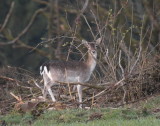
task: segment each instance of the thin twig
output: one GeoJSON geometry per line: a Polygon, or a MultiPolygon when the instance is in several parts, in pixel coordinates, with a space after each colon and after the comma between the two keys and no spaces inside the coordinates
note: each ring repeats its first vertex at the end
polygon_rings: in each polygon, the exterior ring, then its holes
{"type": "MultiPolygon", "coordinates": [[[[141,35],[140,33],[141,37],[140,38],[139,51],[137,59],[133,65],[130,70],[130,75],[137,64],[140,59],[142,51],[142,42],[143,40],[142,36],[143,32],[144,22],[143,22],[142,22],[141,35]]],[[[143,21],[144,21],[144,15],[143,17],[143,21]]]]}
{"type": "Polygon", "coordinates": [[[55,41],[56,39],[65,38],[70,38],[75,39],[75,37],[61,36],[59,37],[57,37],[45,40],[39,43],[34,47],[31,48],[33,49],[29,52],[31,52],[37,49],[38,47],[38,46],[51,42],[55,41]]]}
{"type": "Polygon", "coordinates": [[[88,26],[93,37],[95,40],[95,36],[89,23],[86,17],[87,16],[82,15],[85,20],[85,21],[88,26]]]}
{"type": "MultiPolygon", "coordinates": [[[[98,33],[102,38],[102,32],[101,34],[102,30],[100,29],[100,25],[98,23],[96,16],[92,10],[91,11],[91,12],[94,17],[97,27],[99,33],[98,33]]],[[[97,35],[96,34],[96,36],[97,36],[97,35]]]]}
{"type": "MultiPolygon", "coordinates": [[[[131,64],[131,56],[130,55],[131,51],[131,47],[133,35],[133,27],[131,27],[130,38],[129,44],[129,48],[128,51],[129,55],[127,55],[128,59],[128,70],[127,70],[128,72],[131,64]]],[[[132,12],[131,19],[131,26],[133,26],[133,3],[132,5],[132,10],[131,14],[132,12]]]]}
{"type": "Polygon", "coordinates": [[[121,64],[121,51],[120,49],[119,56],[119,67],[120,67],[122,74],[123,79],[124,77],[124,70],[121,64]]]}

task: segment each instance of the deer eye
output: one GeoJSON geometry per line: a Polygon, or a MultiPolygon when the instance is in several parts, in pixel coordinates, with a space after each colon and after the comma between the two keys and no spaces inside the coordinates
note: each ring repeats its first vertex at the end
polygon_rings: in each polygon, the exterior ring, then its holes
{"type": "Polygon", "coordinates": [[[93,54],[97,52],[95,51],[94,49],[92,52],[93,54]]]}

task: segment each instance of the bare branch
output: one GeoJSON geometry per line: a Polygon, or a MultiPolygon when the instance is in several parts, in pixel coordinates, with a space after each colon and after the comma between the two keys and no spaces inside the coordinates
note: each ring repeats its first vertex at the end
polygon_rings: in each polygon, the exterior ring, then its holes
{"type": "Polygon", "coordinates": [[[4,76],[0,76],[0,79],[4,79],[4,80],[16,82],[20,82],[21,81],[8,77],[4,76]]]}
{"type": "Polygon", "coordinates": [[[89,2],[89,0],[86,0],[83,7],[81,11],[81,14],[83,14],[87,7],[89,2]]]}
{"type": "Polygon", "coordinates": [[[7,42],[0,42],[0,45],[6,45],[15,44],[13,43],[17,42],[17,40],[19,40],[29,29],[33,23],[38,14],[44,11],[46,9],[38,9],[33,15],[29,23],[28,24],[22,31],[18,36],[11,41],[7,42]]]}
{"type": "MultiPolygon", "coordinates": [[[[142,22],[141,35],[140,33],[141,38],[140,38],[139,51],[137,59],[133,65],[130,70],[130,75],[137,64],[140,59],[142,51],[142,42],[143,40],[142,36],[143,32],[144,22],[143,22],[142,22]]],[[[143,21],[144,21],[144,15],[143,17],[143,21]]]]}
{"type": "Polygon", "coordinates": [[[15,3],[16,2],[13,2],[12,1],[11,6],[7,15],[1,28],[0,27],[0,32],[4,31],[3,30],[6,26],[12,13],[15,3]]]}
{"type": "Polygon", "coordinates": [[[87,7],[89,2],[89,0],[86,0],[83,7],[80,11],[80,12],[77,16],[75,20],[76,24],[77,24],[81,15],[83,15],[83,14],[87,7]]]}
{"type": "MultiPolygon", "coordinates": [[[[77,28],[77,26],[79,22],[81,15],[83,16],[83,14],[87,7],[89,2],[89,0],[86,0],[84,4],[82,9],[80,11],[76,17],[74,22],[76,23],[74,24],[73,24],[72,28],[74,28],[74,32],[73,37],[74,37],[75,37],[77,28]]],[[[70,45],[68,52],[67,59],[65,60],[68,60],[70,52],[71,52],[71,47],[70,45]]],[[[73,38],[71,42],[71,45],[73,45],[73,43],[74,39],[75,38],[73,38]]]]}
{"type": "Polygon", "coordinates": [[[86,17],[83,15],[83,17],[85,20],[85,21],[87,24],[93,37],[95,40],[94,36],[95,38],[95,36],[90,25],[89,24],[89,23],[86,17]]]}
{"type": "Polygon", "coordinates": [[[49,5],[49,2],[41,0],[33,0],[33,1],[38,3],[41,4],[45,5],[49,5]]]}

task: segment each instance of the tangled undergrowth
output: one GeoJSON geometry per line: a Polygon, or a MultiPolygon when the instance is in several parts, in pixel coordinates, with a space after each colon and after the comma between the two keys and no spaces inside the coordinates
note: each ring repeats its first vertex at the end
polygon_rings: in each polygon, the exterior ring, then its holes
{"type": "MultiPolygon", "coordinates": [[[[0,70],[0,114],[5,114],[8,112],[15,110],[21,112],[32,111],[33,114],[37,115],[47,109],[60,109],[73,108],[77,108],[78,103],[75,97],[75,92],[69,92],[68,85],[63,84],[63,85],[60,84],[52,87],[56,90],[57,99],[61,102],[53,103],[49,100],[45,102],[40,98],[41,94],[41,90],[35,85],[35,81],[42,86],[40,75],[36,75],[31,72],[21,68],[11,67],[5,67],[0,70]]],[[[100,83],[96,84],[94,79],[89,82],[91,84],[86,84],[87,88],[84,89],[84,100],[83,104],[85,108],[98,107],[117,107],[138,102],[160,93],[160,59],[157,59],[151,62],[147,63],[147,65],[143,65],[143,68],[139,68],[133,73],[119,81],[114,83],[100,83]],[[95,87],[90,86],[92,85],[96,85],[95,87]]]]}

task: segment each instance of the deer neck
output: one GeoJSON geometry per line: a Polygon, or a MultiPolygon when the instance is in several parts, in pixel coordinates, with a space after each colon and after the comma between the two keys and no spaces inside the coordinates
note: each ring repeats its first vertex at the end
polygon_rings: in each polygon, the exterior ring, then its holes
{"type": "Polygon", "coordinates": [[[89,52],[88,54],[88,58],[86,62],[87,65],[91,73],[92,73],[96,65],[96,57],[94,58],[89,52]]]}

